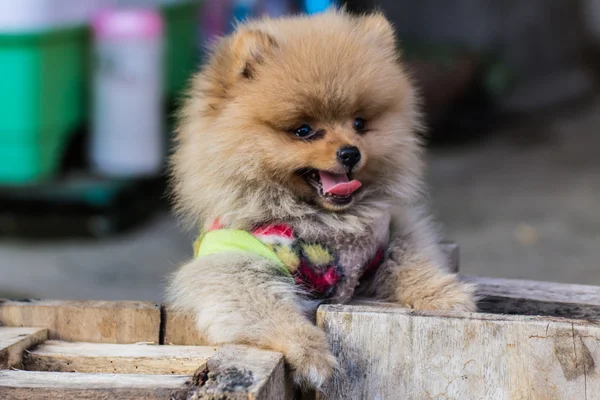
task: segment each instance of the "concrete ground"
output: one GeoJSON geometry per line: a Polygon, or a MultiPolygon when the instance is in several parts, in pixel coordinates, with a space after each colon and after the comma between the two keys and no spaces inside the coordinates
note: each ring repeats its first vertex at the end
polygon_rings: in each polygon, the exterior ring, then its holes
{"type": "Polygon", "coordinates": [[[446,236],[461,245],[461,272],[496,277],[520,278],[586,284],[600,285],[600,156],[600,102],[566,116],[546,118],[544,122],[530,123],[500,131],[493,139],[484,144],[458,150],[433,152],[430,156],[430,170],[429,179],[434,212],[445,227],[446,236]]]}
{"type": "MultiPolygon", "coordinates": [[[[541,123],[529,123],[502,129],[486,142],[455,149],[433,150],[429,155],[432,208],[437,218],[445,228],[445,237],[460,243],[462,250],[461,270],[465,273],[499,277],[521,278],[600,285],[600,129],[600,101],[566,116],[546,116],[541,123]]],[[[181,230],[173,216],[161,215],[146,226],[124,236],[102,241],[35,242],[0,241],[0,296],[35,297],[69,299],[123,299],[160,301],[165,277],[191,255],[192,235],[181,230]]]]}

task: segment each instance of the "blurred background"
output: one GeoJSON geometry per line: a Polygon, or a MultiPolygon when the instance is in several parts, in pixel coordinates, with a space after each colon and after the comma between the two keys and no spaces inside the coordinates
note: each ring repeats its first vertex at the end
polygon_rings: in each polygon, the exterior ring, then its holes
{"type": "MultiPolygon", "coordinates": [[[[161,301],[165,277],[192,255],[193,232],[186,231],[172,214],[165,192],[164,164],[171,147],[172,115],[190,74],[201,64],[205,47],[217,36],[230,31],[234,20],[262,14],[317,13],[331,5],[332,1],[306,0],[0,0],[0,297],[161,301]]],[[[344,5],[352,11],[382,10],[396,26],[404,60],[422,91],[429,130],[427,137],[431,209],[443,228],[444,237],[461,245],[461,272],[470,274],[600,285],[600,104],[596,82],[599,71],[600,0],[390,0],[372,1],[348,0],[344,5]]]]}

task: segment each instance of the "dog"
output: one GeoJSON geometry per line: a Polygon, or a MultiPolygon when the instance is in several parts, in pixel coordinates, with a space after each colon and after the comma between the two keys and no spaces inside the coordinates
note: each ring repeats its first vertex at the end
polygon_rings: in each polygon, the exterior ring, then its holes
{"type": "Polygon", "coordinates": [[[179,115],[176,147],[172,159],[172,177],[177,210],[200,229],[193,260],[178,269],[168,287],[168,299],[173,309],[195,315],[198,331],[208,344],[242,343],[283,353],[297,384],[319,389],[337,367],[324,332],[313,324],[316,308],[323,303],[346,303],[358,294],[416,309],[475,312],[474,286],[459,281],[450,271],[438,246],[438,237],[424,208],[423,169],[419,99],[399,56],[394,29],[381,13],[355,16],[338,9],[316,15],[257,19],[240,24],[234,32],[215,43],[205,65],[194,77],[179,115]]]}

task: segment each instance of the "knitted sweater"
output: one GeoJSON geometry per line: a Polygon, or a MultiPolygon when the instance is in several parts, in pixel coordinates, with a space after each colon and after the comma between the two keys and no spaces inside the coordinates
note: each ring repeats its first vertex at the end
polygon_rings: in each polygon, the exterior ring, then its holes
{"type": "Polygon", "coordinates": [[[229,251],[243,251],[253,253],[272,261],[274,266],[282,273],[288,276],[312,299],[330,302],[345,302],[349,300],[362,279],[372,275],[384,260],[388,242],[389,226],[389,216],[365,229],[360,235],[345,235],[341,234],[323,235],[319,237],[297,237],[292,225],[282,223],[268,224],[257,227],[249,232],[225,228],[217,221],[199,236],[194,245],[196,257],[229,251]]]}

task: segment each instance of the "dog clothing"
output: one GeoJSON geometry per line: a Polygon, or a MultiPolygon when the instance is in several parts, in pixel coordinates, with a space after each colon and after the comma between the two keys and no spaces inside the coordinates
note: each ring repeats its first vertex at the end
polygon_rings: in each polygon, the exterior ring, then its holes
{"type": "MultiPolygon", "coordinates": [[[[275,224],[259,226],[251,231],[228,229],[222,226],[217,220],[211,227],[199,236],[194,245],[195,257],[199,257],[214,254],[231,251],[252,253],[272,261],[281,273],[292,278],[311,298],[322,300],[330,299],[340,294],[338,289],[358,274],[359,279],[372,275],[383,262],[386,249],[384,244],[378,247],[370,246],[373,251],[370,257],[364,257],[367,261],[357,268],[353,268],[352,277],[347,275],[348,269],[339,255],[334,249],[324,243],[307,242],[295,236],[293,228],[286,224],[275,224]]],[[[358,282],[354,282],[353,290],[358,282]]]]}

